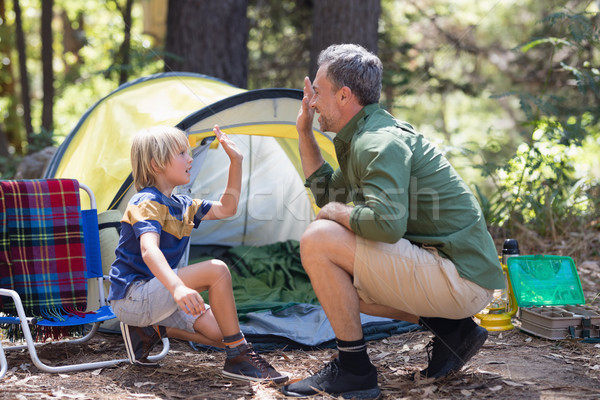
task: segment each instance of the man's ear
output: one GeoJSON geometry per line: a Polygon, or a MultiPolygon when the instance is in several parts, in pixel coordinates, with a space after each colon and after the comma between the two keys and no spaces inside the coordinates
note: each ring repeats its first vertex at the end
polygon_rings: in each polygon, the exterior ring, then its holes
{"type": "Polygon", "coordinates": [[[340,102],[344,105],[348,103],[351,99],[353,95],[353,94],[350,88],[346,86],[343,86],[339,91],[339,98],[340,102]]]}

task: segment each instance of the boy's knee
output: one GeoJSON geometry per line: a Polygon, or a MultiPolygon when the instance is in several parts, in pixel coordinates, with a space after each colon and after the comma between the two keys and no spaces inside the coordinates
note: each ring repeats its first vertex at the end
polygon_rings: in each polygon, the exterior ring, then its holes
{"type": "Polygon", "coordinates": [[[213,259],[212,261],[211,259],[211,268],[212,266],[214,272],[220,276],[220,277],[231,278],[231,276],[229,268],[226,263],[222,261],[217,259],[213,259]]]}

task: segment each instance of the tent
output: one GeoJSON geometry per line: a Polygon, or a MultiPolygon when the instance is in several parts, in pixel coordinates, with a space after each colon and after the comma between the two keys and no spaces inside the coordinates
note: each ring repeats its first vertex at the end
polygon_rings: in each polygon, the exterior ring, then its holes
{"type": "Polygon", "coordinates": [[[53,157],[45,173],[45,177],[71,177],[87,184],[96,194],[99,212],[107,210],[118,190],[131,172],[129,151],[132,135],[140,129],[156,125],[175,125],[191,113],[216,101],[244,91],[225,82],[206,76],[183,73],[164,73],[138,79],[121,86],[97,102],[84,114],[53,157]]]}
{"type": "MultiPolygon", "coordinates": [[[[216,124],[233,139],[244,154],[242,186],[242,194],[236,215],[225,220],[202,222],[201,228],[193,231],[190,242],[192,250],[181,262],[186,265],[191,254],[192,259],[208,254],[215,256],[215,249],[223,251],[241,246],[245,249],[243,255],[260,246],[272,246],[277,243],[297,242],[318,211],[311,193],[304,185],[304,177],[301,167],[295,123],[303,94],[301,90],[287,89],[244,90],[212,77],[187,73],[162,73],[139,79],[123,85],[99,101],[86,112],[55,154],[46,172],[46,177],[76,178],[90,187],[96,194],[98,211],[115,210],[123,212],[130,197],[134,194],[129,157],[131,138],[140,129],[157,125],[176,125],[187,133],[194,158],[191,183],[177,190],[197,198],[218,199],[226,184],[229,160],[215,139],[211,129],[216,124]]],[[[260,271],[244,269],[244,275],[259,275],[271,283],[285,281],[294,289],[303,278],[295,265],[288,271],[280,264],[260,267],[260,271]]],[[[313,126],[314,133],[324,158],[335,167],[337,163],[331,135],[313,126]]],[[[306,315],[319,313],[318,324],[327,323],[320,309],[312,304],[309,311],[305,308],[300,312],[306,315]]],[[[248,281],[239,281],[239,292],[248,292],[248,281]]],[[[265,288],[258,282],[259,291],[281,291],[281,289],[265,288]]],[[[293,246],[279,246],[294,253],[298,250],[293,246]]],[[[290,306],[302,302],[286,297],[290,306]]],[[[282,310],[289,307],[272,307],[269,311],[282,310]]]]}
{"type": "MultiPolygon", "coordinates": [[[[201,230],[195,231],[191,241],[195,245],[217,243],[230,246],[242,244],[267,244],[283,240],[298,239],[315,214],[316,207],[310,193],[303,185],[304,179],[299,159],[295,121],[302,96],[302,91],[288,89],[242,90],[222,81],[204,75],[173,73],[163,73],[140,79],[123,85],[99,101],[87,111],[53,157],[46,172],[46,177],[66,177],[75,178],[91,187],[96,194],[99,212],[111,209],[123,210],[134,191],[132,184],[129,150],[132,136],[140,129],[157,125],[176,125],[187,132],[192,146],[194,159],[191,184],[178,190],[200,198],[217,199],[225,186],[228,162],[226,155],[213,140],[212,127],[217,124],[234,139],[244,154],[243,192],[238,214],[226,221],[207,221],[201,230]]],[[[325,159],[336,166],[334,147],[330,137],[314,128],[325,159]]]]}

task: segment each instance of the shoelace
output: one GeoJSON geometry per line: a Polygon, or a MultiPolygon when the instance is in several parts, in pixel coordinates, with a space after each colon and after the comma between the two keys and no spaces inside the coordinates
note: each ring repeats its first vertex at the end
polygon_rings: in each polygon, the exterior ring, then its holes
{"type": "Polygon", "coordinates": [[[326,364],[321,370],[314,374],[315,377],[323,378],[325,380],[335,380],[337,377],[339,370],[339,368],[335,360],[334,360],[326,364]]]}
{"type": "Polygon", "coordinates": [[[431,361],[432,353],[433,353],[434,341],[436,341],[437,337],[434,337],[431,341],[427,343],[425,347],[427,354],[428,363],[432,362],[431,361]]]}
{"type": "Polygon", "coordinates": [[[263,372],[273,368],[270,364],[257,353],[256,353],[252,347],[249,347],[248,350],[247,355],[249,359],[259,370],[263,371],[263,372]]]}

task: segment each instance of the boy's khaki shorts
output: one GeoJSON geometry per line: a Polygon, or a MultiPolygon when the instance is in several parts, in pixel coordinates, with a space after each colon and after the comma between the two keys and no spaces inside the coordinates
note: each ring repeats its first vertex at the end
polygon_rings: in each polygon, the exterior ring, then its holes
{"type": "MultiPolygon", "coordinates": [[[[118,300],[112,300],[110,303],[112,309],[117,318],[122,322],[129,325],[142,327],[154,325],[158,325],[177,328],[193,333],[195,332],[194,324],[198,316],[193,316],[180,309],[168,289],[155,277],[147,281],[138,281],[131,285],[127,292],[125,298],[118,300]]],[[[211,307],[208,305],[205,306],[207,310],[211,307]]],[[[179,269],[175,269],[176,274],[179,269]]]]}
{"type": "Polygon", "coordinates": [[[472,316],[483,309],[493,298],[493,290],[484,288],[471,281],[460,277],[452,261],[439,256],[436,249],[418,247],[404,238],[393,244],[372,241],[358,236],[357,237],[354,267],[354,284],[360,297],[365,303],[383,305],[421,317],[439,317],[453,319],[460,319],[472,316]]]}

